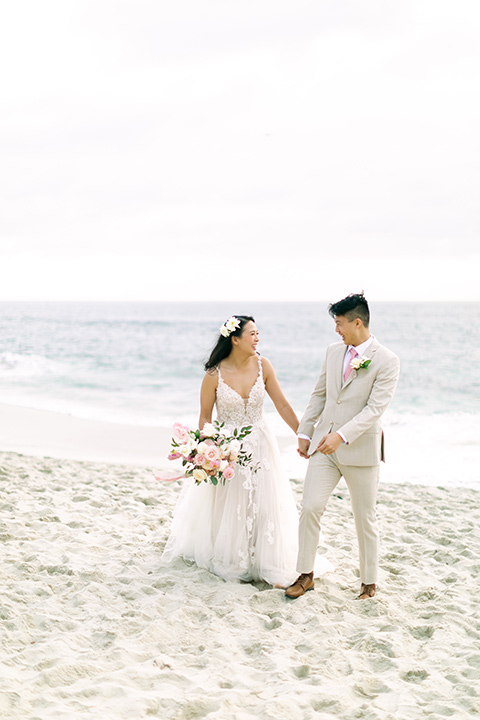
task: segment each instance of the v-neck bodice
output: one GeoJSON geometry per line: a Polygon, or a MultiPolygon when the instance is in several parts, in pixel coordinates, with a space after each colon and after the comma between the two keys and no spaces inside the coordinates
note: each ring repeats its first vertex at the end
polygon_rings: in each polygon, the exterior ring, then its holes
{"type": "Polygon", "coordinates": [[[263,407],[265,392],[265,387],[263,377],[261,358],[258,357],[259,372],[256,380],[249,392],[248,398],[243,398],[240,394],[224,381],[221,374],[220,368],[217,367],[218,377],[218,383],[216,395],[217,419],[229,427],[242,427],[248,425],[253,425],[259,422],[263,419],[263,407]]]}

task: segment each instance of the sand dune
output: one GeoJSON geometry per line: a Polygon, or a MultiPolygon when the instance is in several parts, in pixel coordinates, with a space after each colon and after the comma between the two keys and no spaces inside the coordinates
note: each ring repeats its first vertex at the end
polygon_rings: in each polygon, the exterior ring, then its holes
{"type": "MultiPolygon", "coordinates": [[[[346,489],[340,488],[330,502],[324,521],[326,553],[337,568],[317,582],[316,590],[295,601],[288,601],[282,591],[259,585],[228,583],[180,561],[164,568],[159,561],[180,485],[158,484],[149,468],[31,457],[0,452],[0,531],[2,550],[0,565],[2,649],[0,660],[0,718],[11,720],[73,719],[134,720],[142,718],[232,720],[293,718],[410,720],[424,718],[472,718],[480,713],[480,618],[478,596],[480,522],[479,493],[466,489],[446,489],[407,485],[380,485],[379,511],[382,536],[382,574],[376,599],[362,602],[354,600],[358,585],[354,528],[346,489]]],[[[301,481],[291,482],[299,501],[301,481]]]]}

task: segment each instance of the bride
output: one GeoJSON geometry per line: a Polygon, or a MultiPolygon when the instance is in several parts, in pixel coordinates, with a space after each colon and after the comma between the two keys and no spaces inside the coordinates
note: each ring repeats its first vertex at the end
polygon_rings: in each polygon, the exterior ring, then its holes
{"type": "MultiPolygon", "coordinates": [[[[225,432],[251,425],[253,430],[243,441],[243,446],[257,468],[255,473],[248,467],[236,466],[234,477],[222,484],[201,483],[198,487],[192,478],[187,478],[175,510],[171,532],[161,559],[168,562],[179,556],[227,580],[248,581],[265,581],[272,585],[286,586],[294,579],[298,540],[298,516],[289,482],[282,470],[277,442],[265,421],[263,406],[266,391],[279,413],[295,434],[298,426],[298,419],[282,391],[270,361],[257,353],[259,334],[252,316],[231,317],[222,327],[218,339],[205,366],[206,373],[202,384],[199,429],[211,421],[215,405],[218,422],[225,422],[225,432]]],[[[331,569],[330,563],[323,558],[317,558],[316,575],[331,569]]]]}

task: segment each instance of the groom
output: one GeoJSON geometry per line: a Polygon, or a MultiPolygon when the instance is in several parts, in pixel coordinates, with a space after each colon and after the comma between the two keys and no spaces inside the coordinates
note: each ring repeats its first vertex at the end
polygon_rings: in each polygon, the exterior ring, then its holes
{"type": "Polygon", "coordinates": [[[342,341],[329,346],[319,378],[298,428],[298,453],[309,460],[305,481],[299,529],[298,578],[285,592],[289,598],[297,598],[314,587],[313,571],[320,530],[320,520],[330,495],[343,475],[351,497],[359,548],[361,589],[359,599],[374,597],[377,579],[379,540],[376,519],[376,500],[380,461],[384,459],[381,417],[392,399],[399,377],[399,360],[395,354],[383,346],[369,332],[370,312],[364,293],[351,295],[329,306],[329,310],[342,341]]]}

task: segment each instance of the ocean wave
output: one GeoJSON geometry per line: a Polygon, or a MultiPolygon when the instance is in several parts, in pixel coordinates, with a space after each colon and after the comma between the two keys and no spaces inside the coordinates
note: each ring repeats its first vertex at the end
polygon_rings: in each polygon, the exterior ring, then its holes
{"type": "Polygon", "coordinates": [[[0,377],[15,378],[28,378],[48,376],[63,374],[67,371],[67,366],[63,364],[40,355],[32,354],[22,354],[11,352],[0,353],[0,377]]]}
{"type": "MultiPolygon", "coordinates": [[[[424,413],[394,411],[389,409],[385,414],[383,420],[386,462],[381,464],[381,481],[393,483],[411,483],[420,485],[450,487],[468,487],[480,490],[480,479],[478,469],[478,459],[480,448],[480,437],[478,431],[480,424],[480,413],[457,411],[430,414],[424,413]]],[[[277,414],[273,412],[268,414],[268,420],[276,435],[288,441],[289,450],[284,456],[284,464],[289,477],[302,477],[306,471],[306,462],[295,456],[296,442],[293,435],[277,414]]]]}

